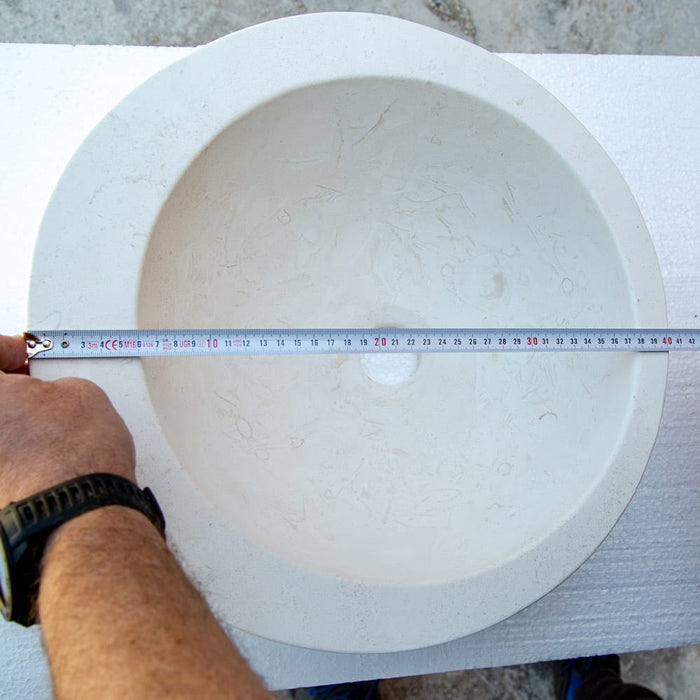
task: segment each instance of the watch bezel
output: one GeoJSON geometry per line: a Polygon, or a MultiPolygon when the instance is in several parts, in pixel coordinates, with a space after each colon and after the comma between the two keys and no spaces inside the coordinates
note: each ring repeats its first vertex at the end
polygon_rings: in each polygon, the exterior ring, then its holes
{"type": "Polygon", "coordinates": [[[0,612],[5,620],[11,620],[13,603],[11,574],[10,563],[8,559],[12,553],[8,551],[10,546],[2,524],[0,522],[0,612]]]}

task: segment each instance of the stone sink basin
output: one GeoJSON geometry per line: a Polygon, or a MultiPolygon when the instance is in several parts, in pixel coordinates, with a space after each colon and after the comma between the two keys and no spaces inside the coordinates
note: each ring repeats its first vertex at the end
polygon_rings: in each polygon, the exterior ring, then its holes
{"type": "MultiPolygon", "coordinates": [[[[106,116],[73,157],[45,214],[34,259],[28,317],[33,328],[406,327],[662,327],[666,324],[664,295],[655,253],[634,199],[611,161],[584,128],[543,88],[499,58],[453,36],[384,15],[329,13],[288,18],[246,29],[197,50],[144,83],[106,116]]],[[[358,355],[39,361],[32,366],[35,376],[86,376],[104,387],[136,436],[141,483],[152,487],[165,511],[171,544],[224,623],[270,639],[315,649],[346,652],[386,652],[422,647],[465,636],[502,620],[547,593],[576,569],[604,539],[629,502],[645,467],[659,424],[667,371],[665,354],[501,354],[417,356],[389,382],[358,355]]]]}

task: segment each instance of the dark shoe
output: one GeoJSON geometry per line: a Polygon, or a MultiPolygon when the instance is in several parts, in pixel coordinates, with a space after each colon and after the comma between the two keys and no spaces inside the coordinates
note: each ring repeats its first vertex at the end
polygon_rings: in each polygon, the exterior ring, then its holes
{"type": "Polygon", "coordinates": [[[368,681],[319,686],[295,689],[292,693],[293,697],[297,700],[374,700],[379,697],[377,692],[378,680],[373,681],[368,681]]]}
{"type": "Polygon", "coordinates": [[[617,655],[587,657],[554,662],[555,686],[557,700],[662,700],[653,691],[638,685],[624,682],[620,675],[620,661],[617,655]]]}
{"type": "Polygon", "coordinates": [[[592,673],[598,673],[602,671],[620,676],[620,666],[619,655],[608,655],[596,657],[585,657],[554,662],[555,692],[557,700],[574,700],[577,691],[587,676],[592,673]]]}

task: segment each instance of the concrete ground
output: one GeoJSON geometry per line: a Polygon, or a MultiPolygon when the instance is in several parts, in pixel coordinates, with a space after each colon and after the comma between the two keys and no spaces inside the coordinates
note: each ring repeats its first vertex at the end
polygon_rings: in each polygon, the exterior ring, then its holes
{"type": "Polygon", "coordinates": [[[458,34],[492,51],[513,52],[568,52],[696,55],[700,44],[700,3],[696,0],[262,0],[255,2],[235,0],[0,0],[0,42],[119,44],[187,46],[202,44],[248,25],[286,15],[333,10],[370,11],[398,16],[458,34]]]}
{"type": "MultiPolygon", "coordinates": [[[[565,52],[697,55],[700,51],[700,1],[694,0],[354,0],[173,0],[0,0],[0,42],[113,44],[187,46],[203,44],[245,26],[286,15],[333,10],[369,11],[399,16],[456,34],[495,52],[565,52]]],[[[383,681],[380,687],[382,699],[397,700],[424,698],[469,698],[473,700],[549,700],[553,695],[550,664],[533,665],[459,672],[383,681]]],[[[623,678],[647,685],[668,700],[693,700],[700,696],[700,646],[627,654],[622,657],[623,678]]],[[[276,694],[280,699],[290,697],[284,692],[276,694]]]]}

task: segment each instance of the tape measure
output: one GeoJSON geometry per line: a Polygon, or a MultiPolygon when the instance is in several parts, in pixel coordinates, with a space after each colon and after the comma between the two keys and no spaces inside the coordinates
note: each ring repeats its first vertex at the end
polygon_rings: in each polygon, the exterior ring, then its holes
{"type": "Polygon", "coordinates": [[[29,359],[108,358],[174,356],[382,353],[560,352],[655,352],[700,350],[700,329],[545,328],[385,328],[351,329],[191,329],[69,330],[34,331],[25,334],[29,359]]]}

